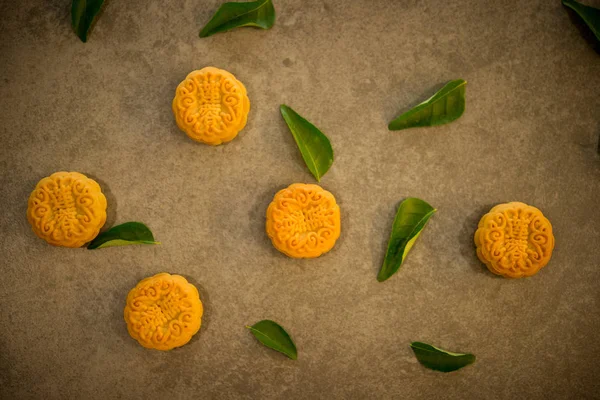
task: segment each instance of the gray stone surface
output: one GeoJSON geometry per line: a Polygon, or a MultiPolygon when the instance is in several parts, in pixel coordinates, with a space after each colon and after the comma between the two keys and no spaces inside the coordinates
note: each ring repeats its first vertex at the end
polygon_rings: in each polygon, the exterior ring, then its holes
{"type": "Polygon", "coordinates": [[[221,0],[109,0],[86,45],[70,31],[69,1],[0,1],[0,270],[0,398],[5,399],[244,399],[267,398],[308,399],[489,399],[598,398],[600,343],[600,161],[597,153],[600,124],[600,59],[558,0],[444,0],[368,1],[276,0],[277,24],[270,31],[242,29],[200,40],[197,34],[221,0]],[[337,158],[321,185],[335,194],[342,208],[342,236],[333,251],[315,260],[294,260],[277,253],[264,232],[264,211],[276,191],[294,182],[313,182],[277,109],[280,103],[289,104],[323,130],[331,139],[337,158]],[[163,246],[136,246],[89,251],[50,247],[32,233],[25,217],[27,197],[39,179],[59,170],[80,171],[98,180],[109,199],[109,225],[134,220],[147,222],[163,246]],[[472,238],[478,219],[496,203],[516,200],[538,206],[553,223],[557,243],[552,262],[534,278],[513,281],[492,276],[476,258],[472,238]],[[122,314],[126,293],[142,278],[163,271],[182,274],[198,285],[206,310],[201,331],[190,344],[170,352],[147,351],[128,336],[122,314]],[[192,70],[211,65],[230,70],[246,85],[252,104],[247,128],[230,144],[215,148],[195,143],[178,130],[169,107],[177,84],[192,70]],[[396,207],[407,196],[421,197],[439,209],[397,275],[383,284],[376,281],[396,207]],[[389,132],[386,125],[395,115],[426,98],[454,77],[467,79],[467,110],[460,120],[442,127],[389,132]],[[408,346],[415,339],[453,350],[474,352],[477,363],[456,373],[440,374],[420,367],[408,346]],[[275,319],[288,329],[298,345],[299,359],[295,362],[261,346],[243,326],[265,318],[275,319]]]}

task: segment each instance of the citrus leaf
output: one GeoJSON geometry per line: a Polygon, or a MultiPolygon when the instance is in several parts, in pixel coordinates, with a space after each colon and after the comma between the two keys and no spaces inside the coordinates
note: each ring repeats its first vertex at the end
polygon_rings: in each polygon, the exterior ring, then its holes
{"type": "Polygon", "coordinates": [[[437,210],[432,207],[425,201],[415,198],[408,198],[400,204],[395,217],[384,261],[377,278],[381,282],[386,280],[398,271],[407,255],[424,228],[429,219],[437,210]]]}
{"type": "Polygon", "coordinates": [[[141,244],[161,244],[155,241],[152,233],[148,227],[142,223],[138,222],[128,222],[123,224],[113,227],[107,231],[101,233],[93,240],[87,246],[88,249],[97,249],[107,247],[141,244]]]}
{"type": "Polygon", "coordinates": [[[427,368],[443,372],[449,372],[457,370],[475,362],[476,358],[473,354],[467,353],[454,353],[440,349],[428,344],[420,342],[414,342],[410,345],[418,361],[427,368]]]}
{"type": "Polygon", "coordinates": [[[268,29],[272,27],[275,21],[275,10],[271,0],[258,0],[250,2],[230,2],[222,4],[209,22],[204,27],[200,33],[200,37],[205,37],[210,36],[216,33],[227,31],[237,27],[250,26],[264,29],[268,29]]]}
{"type": "Polygon", "coordinates": [[[296,142],[304,160],[307,166],[317,181],[320,181],[321,177],[328,171],[332,164],[334,159],[332,146],[329,140],[318,128],[295,112],[295,111],[286,105],[281,105],[280,108],[281,113],[289,128],[296,142]]]}
{"type": "Polygon", "coordinates": [[[266,346],[284,354],[293,360],[297,360],[297,348],[288,334],[280,325],[273,321],[269,320],[262,320],[251,326],[246,326],[259,341],[266,346]]]}
{"type": "Polygon", "coordinates": [[[562,0],[563,5],[570,8],[578,14],[580,18],[584,21],[594,34],[597,40],[600,41],[600,9],[584,5],[574,0],[562,0]]]}
{"type": "Polygon", "coordinates": [[[72,0],[71,15],[72,27],[82,42],[86,43],[90,29],[95,17],[99,12],[105,0],[72,0]]]}
{"type": "Polygon", "coordinates": [[[465,109],[465,89],[466,81],[460,79],[449,82],[440,90],[431,97],[410,110],[404,113],[389,123],[388,130],[400,130],[415,127],[426,127],[445,124],[458,119],[463,113],[465,109]]]}

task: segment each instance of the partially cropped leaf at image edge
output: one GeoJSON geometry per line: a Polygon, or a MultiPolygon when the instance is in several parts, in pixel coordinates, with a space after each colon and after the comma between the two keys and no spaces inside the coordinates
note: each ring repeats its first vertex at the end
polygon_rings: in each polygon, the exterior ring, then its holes
{"type": "Polygon", "coordinates": [[[573,0],[562,0],[562,4],[567,7],[573,10],[587,25],[594,34],[598,42],[600,42],[600,9],[585,5],[577,1],[573,0]]]}
{"type": "Polygon", "coordinates": [[[105,0],[73,0],[71,7],[71,23],[73,29],[82,42],[87,42],[91,27],[105,0]]]}
{"type": "Polygon", "coordinates": [[[249,2],[229,2],[222,4],[218,10],[200,32],[200,37],[207,37],[220,32],[225,32],[238,27],[252,27],[264,29],[270,29],[273,25],[275,21],[275,11],[272,0],[258,0],[249,2]]]}

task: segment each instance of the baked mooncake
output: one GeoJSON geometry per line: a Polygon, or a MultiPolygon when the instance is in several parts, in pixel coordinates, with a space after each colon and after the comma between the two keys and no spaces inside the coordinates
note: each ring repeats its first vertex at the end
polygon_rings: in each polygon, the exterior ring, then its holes
{"type": "Polygon", "coordinates": [[[293,184],[287,188],[279,191],[267,209],[266,231],[275,248],[290,257],[297,258],[314,258],[332,249],[340,235],[340,210],[333,195],[319,186],[312,184],[293,184]]]}
{"type": "Polygon", "coordinates": [[[520,202],[512,202],[495,206],[485,215],[481,219],[474,237],[478,257],[487,267],[491,272],[505,277],[514,278],[528,277],[534,275],[550,261],[555,241],[552,230],[552,226],[539,209],[520,202]]]}
{"type": "Polygon", "coordinates": [[[197,289],[182,276],[165,273],[161,273],[142,280],[128,293],[124,314],[129,334],[140,343],[143,347],[160,350],[168,350],[185,345],[200,329],[203,312],[203,308],[197,289]]]}
{"type": "Polygon", "coordinates": [[[31,194],[28,201],[27,218],[35,234],[52,245],[73,248],[80,247],[95,238],[106,221],[106,214],[107,202],[98,183],[82,174],[75,172],[58,172],[40,180],[31,194]]]}
{"type": "Polygon", "coordinates": [[[188,135],[191,139],[211,145],[217,145],[230,141],[236,137],[241,130],[245,127],[250,107],[250,103],[245,86],[230,73],[224,70],[213,67],[208,67],[192,72],[178,85],[172,107],[178,127],[188,135]]]}

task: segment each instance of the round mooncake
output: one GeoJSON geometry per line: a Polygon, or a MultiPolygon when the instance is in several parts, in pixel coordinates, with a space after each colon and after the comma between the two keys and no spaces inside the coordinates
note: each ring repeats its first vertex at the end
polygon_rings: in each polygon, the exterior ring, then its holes
{"type": "Polygon", "coordinates": [[[192,72],[178,85],[172,107],[178,127],[188,135],[191,139],[211,145],[217,145],[233,140],[245,126],[250,107],[250,103],[245,86],[230,73],[224,70],[212,67],[208,67],[192,72]]]}
{"type": "Polygon", "coordinates": [[[39,181],[28,200],[27,218],[35,234],[52,245],[73,248],[80,247],[95,238],[106,221],[106,212],[107,202],[98,183],[82,174],[75,172],[58,172],[39,181]]]}
{"type": "Polygon", "coordinates": [[[340,210],[333,195],[319,186],[312,184],[293,184],[287,188],[279,191],[267,209],[266,231],[275,248],[290,257],[297,258],[315,258],[332,249],[340,235],[340,210]]]}
{"type": "Polygon", "coordinates": [[[161,273],[142,280],[128,294],[124,314],[129,334],[140,343],[143,347],[160,350],[168,350],[185,345],[200,329],[203,312],[203,308],[197,289],[182,276],[165,273],[161,273]]]}
{"type": "Polygon", "coordinates": [[[555,242],[551,225],[539,209],[519,202],[512,202],[495,206],[485,215],[481,219],[474,237],[478,257],[487,267],[491,272],[505,277],[514,278],[528,277],[535,274],[548,263],[551,257],[555,242]]]}

